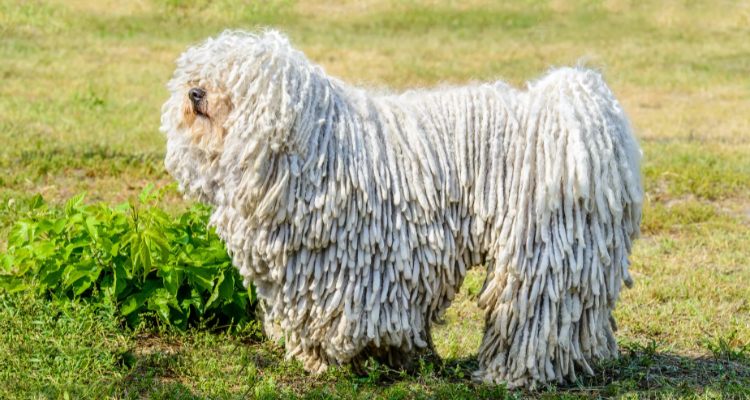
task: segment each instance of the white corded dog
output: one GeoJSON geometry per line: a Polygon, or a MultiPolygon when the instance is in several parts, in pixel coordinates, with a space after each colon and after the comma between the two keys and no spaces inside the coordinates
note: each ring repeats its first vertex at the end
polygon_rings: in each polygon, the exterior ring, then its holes
{"type": "Polygon", "coordinates": [[[168,138],[166,167],[188,195],[214,206],[211,222],[225,241],[246,284],[255,283],[259,297],[269,305],[268,318],[278,322],[286,337],[287,355],[299,358],[308,371],[322,372],[330,365],[359,365],[370,356],[396,367],[409,364],[416,353],[431,346],[430,325],[439,322],[460,288],[469,267],[486,263],[489,271],[478,303],[485,311],[486,329],[479,353],[478,380],[530,387],[551,380],[575,379],[575,368],[591,373],[589,361],[617,356],[613,311],[623,282],[633,285],[627,269],[632,240],[639,235],[642,197],[639,170],[640,150],[632,134],[627,117],[599,74],[582,68],[556,69],[521,92],[502,82],[434,90],[410,91],[400,95],[376,95],[329,76],[276,31],[257,34],[228,32],[186,51],[177,61],[178,67],[168,87],[172,95],[163,107],[162,128],[168,138]]]}

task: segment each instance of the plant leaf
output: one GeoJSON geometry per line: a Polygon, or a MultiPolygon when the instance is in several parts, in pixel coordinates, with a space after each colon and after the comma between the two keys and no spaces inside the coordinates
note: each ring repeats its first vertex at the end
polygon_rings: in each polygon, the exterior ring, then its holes
{"type": "Polygon", "coordinates": [[[127,315],[135,311],[142,306],[152,293],[157,289],[156,281],[152,280],[147,282],[142,291],[131,295],[123,302],[120,310],[123,315],[127,315]]]}
{"type": "Polygon", "coordinates": [[[150,199],[149,195],[154,186],[154,183],[150,183],[139,193],[138,197],[140,201],[142,204],[146,204],[150,199]]]}
{"type": "Polygon", "coordinates": [[[90,216],[86,218],[84,227],[91,238],[95,241],[97,241],[99,237],[98,232],[96,226],[100,223],[93,217],[90,216]]]}
{"type": "Polygon", "coordinates": [[[142,276],[144,281],[152,268],[153,262],[151,251],[146,238],[141,237],[140,244],[140,248],[138,252],[139,258],[142,268],[143,275],[142,276]]]}
{"type": "Polygon", "coordinates": [[[199,317],[203,315],[205,308],[205,304],[203,298],[199,292],[193,289],[190,289],[189,296],[181,300],[180,306],[183,311],[188,310],[191,305],[195,307],[199,317]]]}
{"type": "Polygon", "coordinates": [[[223,300],[231,300],[234,292],[235,283],[234,278],[233,271],[230,270],[226,270],[222,272],[223,279],[218,283],[219,295],[218,299],[223,300]]]}
{"type": "Polygon", "coordinates": [[[219,276],[212,293],[205,305],[205,309],[209,309],[215,301],[219,299],[221,293],[220,288],[225,278],[223,271],[219,276]]]}
{"type": "Polygon", "coordinates": [[[72,285],[73,292],[76,297],[80,295],[91,286],[95,278],[92,278],[92,276],[86,275],[75,281],[72,285]]]}
{"type": "Polygon", "coordinates": [[[65,208],[65,212],[67,216],[72,216],[72,215],[80,213],[80,208],[82,204],[85,194],[85,192],[80,194],[73,197],[66,202],[65,208]]]}
{"type": "Polygon", "coordinates": [[[173,313],[171,311],[172,308],[180,315],[182,312],[175,298],[166,290],[158,288],[150,298],[148,308],[157,312],[157,314],[162,321],[171,325],[173,313]]]}
{"type": "Polygon", "coordinates": [[[42,287],[49,288],[53,287],[57,285],[63,275],[65,268],[60,264],[54,263],[56,264],[50,264],[42,268],[39,272],[39,276],[41,279],[40,283],[42,287]]]}
{"type": "Polygon", "coordinates": [[[173,267],[163,266],[158,271],[156,275],[163,278],[163,284],[166,290],[174,296],[176,296],[182,281],[181,271],[173,267]]]}
{"type": "Polygon", "coordinates": [[[8,238],[8,247],[20,247],[24,245],[27,240],[30,240],[29,236],[32,224],[25,220],[22,220],[15,223],[10,232],[8,238]]]}
{"type": "Polygon", "coordinates": [[[14,256],[10,254],[3,254],[1,255],[0,256],[0,266],[4,272],[9,273],[12,269],[14,265],[14,256]]]}
{"type": "Polygon", "coordinates": [[[149,214],[157,221],[163,225],[165,225],[169,223],[170,218],[169,214],[163,211],[158,209],[158,208],[153,207],[149,209],[149,214]]]}
{"type": "Polygon", "coordinates": [[[172,313],[171,316],[172,324],[182,331],[186,331],[188,322],[191,312],[191,310],[189,307],[185,309],[180,308],[181,312],[177,313],[172,313]]]}
{"type": "Polygon", "coordinates": [[[47,232],[53,228],[53,222],[47,219],[42,219],[37,222],[36,235],[39,235],[47,232]]]}
{"type": "Polygon", "coordinates": [[[86,244],[82,242],[76,242],[78,243],[74,243],[68,244],[62,254],[64,260],[68,260],[75,249],[82,247],[84,247],[86,244]]]}
{"type": "Polygon", "coordinates": [[[29,210],[35,210],[41,208],[45,203],[43,198],[41,194],[39,193],[38,193],[30,199],[29,204],[29,210]]]}
{"type": "Polygon", "coordinates": [[[0,276],[0,287],[4,289],[9,293],[14,293],[22,291],[27,289],[28,285],[20,278],[11,277],[7,276],[0,276]]]}
{"type": "Polygon", "coordinates": [[[127,270],[119,263],[115,264],[114,277],[115,275],[114,284],[114,294],[115,298],[120,298],[120,294],[123,293],[128,286],[128,280],[132,279],[132,276],[128,274],[127,270]]]}
{"type": "Polygon", "coordinates": [[[53,228],[52,228],[56,234],[61,234],[65,227],[66,223],[66,219],[64,218],[59,218],[61,219],[56,219],[54,223],[53,224],[53,228]]]}
{"type": "Polygon", "coordinates": [[[53,238],[52,240],[45,242],[41,243],[34,248],[34,254],[38,259],[43,260],[56,254],[57,254],[56,242],[53,238]]]}
{"type": "MultiPolygon", "coordinates": [[[[89,278],[89,286],[92,281],[96,280],[101,272],[102,267],[95,263],[90,258],[83,263],[72,266],[72,268],[67,268],[66,282],[65,287],[77,286],[75,284],[82,279],[89,278]]],[[[80,282],[77,287],[80,288],[82,284],[80,282]]],[[[85,288],[81,290],[81,292],[86,289],[85,288]]],[[[74,287],[74,293],[76,290],[74,287]]]]}
{"type": "Polygon", "coordinates": [[[184,266],[183,268],[186,273],[187,278],[190,285],[195,289],[201,289],[210,291],[213,290],[213,281],[214,271],[208,268],[199,267],[191,266],[184,266]]]}
{"type": "Polygon", "coordinates": [[[144,231],[144,235],[148,236],[160,249],[161,253],[162,261],[166,263],[169,259],[171,254],[171,248],[169,244],[166,240],[163,234],[161,234],[152,228],[149,228],[144,231]]]}

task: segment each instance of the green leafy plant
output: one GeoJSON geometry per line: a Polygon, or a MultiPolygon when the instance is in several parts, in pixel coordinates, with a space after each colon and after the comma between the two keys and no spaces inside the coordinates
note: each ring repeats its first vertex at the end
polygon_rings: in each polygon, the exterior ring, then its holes
{"type": "Polygon", "coordinates": [[[71,198],[62,210],[48,207],[40,194],[31,198],[10,230],[7,253],[0,255],[0,286],[11,293],[32,288],[59,301],[67,301],[100,297],[113,301],[120,313],[132,327],[139,324],[143,315],[155,315],[160,322],[185,330],[189,323],[196,325],[210,321],[225,324],[243,324],[251,321],[251,306],[255,299],[253,288],[248,292],[243,286],[241,277],[233,266],[225,248],[213,229],[207,228],[211,208],[201,204],[174,218],[155,206],[168,188],[154,190],[150,184],[140,194],[137,200],[111,208],[105,204],[85,205],[83,194],[71,198]]]}

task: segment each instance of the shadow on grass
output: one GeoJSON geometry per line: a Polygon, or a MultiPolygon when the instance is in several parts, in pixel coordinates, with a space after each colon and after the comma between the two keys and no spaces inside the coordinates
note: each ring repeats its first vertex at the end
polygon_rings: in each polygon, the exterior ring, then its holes
{"type": "Polygon", "coordinates": [[[117,387],[126,398],[177,398],[204,399],[299,398],[303,399],[368,398],[408,399],[437,398],[466,399],[480,398],[585,399],[621,398],[746,398],[750,397],[750,353],[747,348],[737,349],[708,345],[715,355],[696,357],[678,355],[663,351],[653,342],[645,346],[637,343],[624,343],[619,359],[596,364],[594,376],[580,376],[576,383],[542,386],[533,391],[521,390],[507,390],[502,386],[488,386],[471,381],[472,372],[479,368],[477,357],[444,359],[431,355],[418,359],[412,371],[395,370],[373,362],[368,363],[365,375],[355,375],[350,368],[332,369],[319,376],[309,375],[296,361],[285,361],[283,348],[274,344],[252,342],[217,346],[211,349],[182,345],[179,350],[155,350],[152,342],[148,351],[134,353],[135,363],[117,387]],[[224,366],[218,371],[209,366],[214,361],[224,366]],[[203,363],[195,363],[196,359],[202,359],[203,363]]]}
{"type": "Polygon", "coordinates": [[[723,398],[747,398],[750,394],[750,365],[744,356],[740,357],[737,352],[714,352],[714,356],[685,356],[661,351],[655,341],[645,346],[635,343],[624,344],[618,359],[601,362],[594,368],[595,376],[583,376],[573,385],[566,387],[558,387],[558,391],[565,391],[602,397],[613,397],[629,393],[637,393],[639,397],[665,397],[694,398],[709,393],[713,396],[719,395],[723,398]]]}

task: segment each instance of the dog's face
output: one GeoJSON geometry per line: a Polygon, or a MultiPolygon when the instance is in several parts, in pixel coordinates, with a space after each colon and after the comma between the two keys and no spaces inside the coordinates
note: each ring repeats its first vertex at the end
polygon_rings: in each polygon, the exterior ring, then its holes
{"type": "Polygon", "coordinates": [[[223,90],[204,83],[195,82],[185,86],[180,116],[181,120],[177,127],[189,140],[191,146],[195,146],[214,156],[221,151],[222,144],[226,134],[227,128],[225,124],[233,106],[229,97],[223,90]]]}
{"type": "Polygon", "coordinates": [[[224,151],[224,144],[229,128],[228,120],[234,108],[231,98],[221,86],[203,79],[187,77],[183,75],[176,78],[170,82],[171,97],[165,104],[162,117],[162,129],[167,135],[167,155],[165,162],[167,169],[177,180],[188,194],[206,202],[213,203],[216,198],[218,187],[211,177],[215,172],[209,173],[221,158],[224,151]]]}

